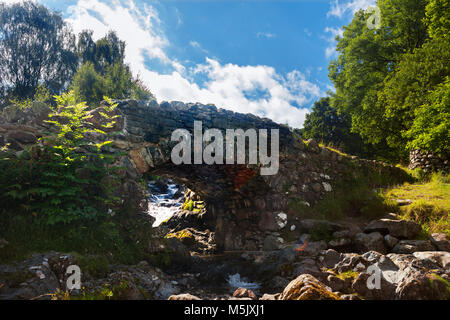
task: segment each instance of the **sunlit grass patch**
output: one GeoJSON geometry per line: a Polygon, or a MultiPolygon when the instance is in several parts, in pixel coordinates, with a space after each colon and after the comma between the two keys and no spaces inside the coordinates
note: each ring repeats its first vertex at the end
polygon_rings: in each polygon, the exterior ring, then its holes
{"type": "Polygon", "coordinates": [[[449,212],[450,212],[450,175],[445,175],[441,173],[434,173],[427,178],[423,178],[421,182],[417,182],[412,184],[406,183],[401,186],[387,190],[385,193],[385,198],[394,200],[401,199],[410,199],[412,204],[400,208],[401,217],[408,220],[412,220],[422,225],[423,233],[427,235],[436,232],[443,232],[450,236],[449,212]]]}

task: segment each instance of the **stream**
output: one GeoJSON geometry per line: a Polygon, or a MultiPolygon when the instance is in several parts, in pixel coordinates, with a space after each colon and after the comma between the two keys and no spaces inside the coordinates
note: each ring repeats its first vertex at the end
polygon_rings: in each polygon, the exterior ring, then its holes
{"type": "MultiPolygon", "coordinates": [[[[240,258],[240,254],[232,253],[221,253],[223,254],[198,255],[197,257],[201,260],[200,273],[199,279],[202,284],[202,290],[212,294],[223,295],[232,295],[233,291],[238,288],[246,288],[258,292],[261,286],[258,282],[249,279],[251,266],[240,258]]],[[[149,181],[148,184],[150,195],[148,209],[148,214],[156,219],[153,224],[153,228],[158,228],[163,222],[169,219],[175,214],[180,211],[184,201],[184,197],[185,187],[177,184],[171,180],[159,180],[157,181],[149,181]]]]}
{"type": "Polygon", "coordinates": [[[148,214],[156,219],[153,224],[153,227],[158,227],[165,221],[169,219],[180,210],[182,205],[184,201],[183,196],[183,187],[176,184],[170,180],[165,181],[167,182],[155,181],[150,181],[148,184],[151,193],[150,196],[148,208],[148,214]]]}

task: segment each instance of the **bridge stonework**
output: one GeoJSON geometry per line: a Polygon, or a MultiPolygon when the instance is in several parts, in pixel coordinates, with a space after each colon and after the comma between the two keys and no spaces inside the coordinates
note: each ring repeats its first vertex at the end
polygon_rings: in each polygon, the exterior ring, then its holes
{"type": "MultiPolygon", "coordinates": [[[[123,100],[119,102],[115,112],[118,117],[113,128],[108,129],[114,142],[112,146],[105,148],[105,152],[125,154],[119,158],[119,164],[126,168],[123,173],[124,182],[115,190],[126,200],[135,199],[143,212],[146,208],[146,190],[139,181],[151,174],[166,176],[196,192],[207,204],[206,214],[199,217],[200,222],[215,234],[215,241],[219,250],[256,250],[261,248],[264,237],[279,232],[282,227],[277,220],[279,213],[301,214],[302,208],[310,207],[339,189],[344,189],[362,176],[389,176],[393,182],[406,180],[403,171],[387,164],[340,154],[318,144],[312,140],[305,142],[286,126],[249,114],[236,113],[213,106],[194,103],[123,100]],[[175,165],[170,158],[172,148],[178,142],[171,142],[172,132],[177,129],[185,129],[192,132],[195,120],[202,121],[203,129],[214,128],[224,131],[228,129],[279,129],[279,169],[276,175],[260,175],[259,165],[224,165],[188,164],[175,165]]],[[[43,104],[33,103],[29,110],[22,110],[14,106],[6,107],[0,119],[0,146],[7,143],[18,153],[28,145],[37,143],[37,138],[50,128],[44,121],[51,110],[43,104]]],[[[101,107],[91,111],[92,117],[89,121],[100,129],[104,121],[101,107]]],[[[373,181],[372,186],[376,188],[377,182],[373,181]]]]}
{"type": "Polygon", "coordinates": [[[286,212],[300,205],[312,206],[349,180],[356,179],[356,171],[360,170],[399,177],[403,175],[398,168],[382,163],[343,155],[321,146],[314,141],[305,142],[294,134],[287,126],[280,125],[268,119],[260,118],[250,114],[242,114],[198,103],[166,102],[159,104],[155,101],[143,102],[128,100],[119,102],[118,109],[124,120],[123,130],[115,139],[116,146],[128,152],[130,161],[139,174],[151,173],[165,176],[187,186],[201,196],[207,203],[207,214],[202,218],[205,225],[215,232],[215,238],[218,248],[226,250],[258,249],[262,238],[254,235],[277,231],[277,213],[286,212]],[[260,175],[258,166],[250,165],[208,165],[204,164],[174,165],[170,158],[172,148],[176,142],[170,142],[172,132],[177,129],[186,129],[192,133],[195,121],[202,121],[203,129],[214,128],[224,131],[228,129],[279,129],[279,172],[274,175],[260,175]],[[356,166],[357,170],[349,169],[356,166]]]}

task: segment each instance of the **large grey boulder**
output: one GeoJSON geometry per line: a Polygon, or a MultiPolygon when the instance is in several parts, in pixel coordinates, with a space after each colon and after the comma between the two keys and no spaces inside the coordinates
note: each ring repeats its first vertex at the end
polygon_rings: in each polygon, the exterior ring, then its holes
{"type": "Polygon", "coordinates": [[[322,251],[320,257],[319,255],[319,260],[324,267],[327,268],[334,268],[336,264],[340,262],[342,257],[342,254],[333,249],[329,249],[325,251],[322,251]]]}
{"type": "Polygon", "coordinates": [[[439,250],[441,251],[445,251],[450,252],[450,242],[447,237],[446,234],[442,233],[434,233],[430,236],[430,240],[435,247],[439,250]]]}
{"type": "Polygon", "coordinates": [[[422,251],[435,251],[435,249],[431,242],[427,240],[400,240],[395,246],[392,250],[393,253],[406,254],[422,251]]]}
{"type": "Polygon", "coordinates": [[[371,221],[364,229],[364,232],[367,233],[378,232],[385,235],[389,234],[394,237],[400,239],[412,239],[421,231],[421,227],[416,223],[412,221],[401,220],[387,219],[380,219],[371,221]]]}
{"type": "Polygon", "coordinates": [[[382,234],[378,232],[374,232],[370,233],[358,233],[354,239],[354,243],[356,247],[361,253],[369,251],[376,251],[385,254],[387,251],[382,234]]]}
{"type": "Polygon", "coordinates": [[[339,297],[330,290],[332,289],[328,287],[311,275],[307,274],[303,274],[298,277],[289,283],[282,293],[279,299],[282,300],[339,300],[339,297]]]}

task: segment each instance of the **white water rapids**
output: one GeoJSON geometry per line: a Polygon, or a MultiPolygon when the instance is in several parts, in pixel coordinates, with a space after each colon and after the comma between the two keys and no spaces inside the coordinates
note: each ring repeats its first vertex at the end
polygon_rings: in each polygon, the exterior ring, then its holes
{"type": "Polygon", "coordinates": [[[166,184],[168,189],[163,191],[155,182],[149,182],[148,185],[151,191],[151,195],[149,200],[148,209],[148,214],[156,219],[155,220],[152,227],[156,227],[160,226],[160,224],[169,219],[176,213],[180,210],[183,202],[183,196],[177,197],[175,196],[178,190],[179,190],[179,186],[175,184],[171,180],[166,184]]]}

